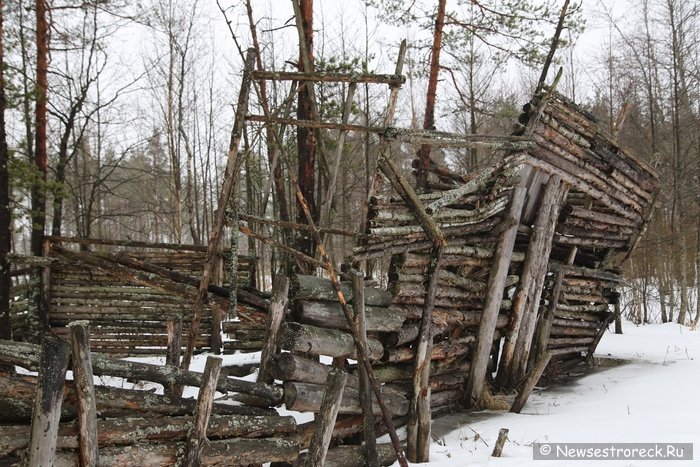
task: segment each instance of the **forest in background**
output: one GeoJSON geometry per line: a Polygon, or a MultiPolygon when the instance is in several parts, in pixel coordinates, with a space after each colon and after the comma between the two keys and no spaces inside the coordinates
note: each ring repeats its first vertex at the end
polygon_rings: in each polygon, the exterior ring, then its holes
{"type": "MultiPolygon", "coordinates": [[[[7,253],[41,255],[43,235],[199,244],[207,242],[222,179],[246,48],[256,48],[256,69],[299,71],[303,66],[292,2],[283,1],[101,0],[20,0],[2,3],[2,76],[0,154],[0,218],[1,278],[10,281],[7,253]]],[[[627,313],[636,322],[665,321],[696,322],[700,316],[700,129],[700,6],[697,1],[643,0],[636,2],[589,2],[569,5],[569,16],[555,60],[565,71],[558,90],[586,107],[611,129],[624,106],[628,115],[619,140],[659,169],[662,181],[649,227],[624,267],[630,282],[627,313]],[[600,36],[593,50],[586,42],[586,29],[600,36]]],[[[315,72],[392,73],[401,38],[408,38],[404,84],[397,109],[396,126],[431,128],[458,133],[507,135],[535,88],[563,1],[378,0],[331,2],[298,1],[304,22],[301,28],[315,72]],[[442,25],[441,43],[435,44],[437,25],[442,25]]],[[[239,212],[250,217],[246,227],[315,256],[314,243],[254,218],[306,223],[295,199],[290,173],[296,175],[319,225],[356,233],[376,166],[375,139],[350,135],[339,148],[336,131],[298,133],[291,126],[276,137],[263,123],[247,123],[242,146],[246,156],[236,200],[239,212]],[[329,157],[339,151],[341,156],[337,171],[329,157]],[[273,166],[276,153],[285,159],[273,166]]],[[[380,126],[390,90],[386,86],[358,85],[351,108],[343,108],[351,89],[346,84],[318,84],[315,99],[319,119],[380,126]]],[[[309,101],[292,82],[272,83],[251,93],[250,113],[263,114],[262,102],[274,113],[308,119],[310,109],[289,104],[296,92],[300,103],[309,101]]],[[[257,287],[269,289],[269,276],[285,267],[285,258],[249,235],[239,236],[241,251],[259,257],[257,287]]],[[[453,149],[432,153],[433,159],[467,174],[500,157],[486,151],[453,149]]],[[[392,155],[408,176],[419,146],[393,144],[392,155]]],[[[337,260],[350,255],[355,236],[328,236],[329,248],[337,260]]]]}

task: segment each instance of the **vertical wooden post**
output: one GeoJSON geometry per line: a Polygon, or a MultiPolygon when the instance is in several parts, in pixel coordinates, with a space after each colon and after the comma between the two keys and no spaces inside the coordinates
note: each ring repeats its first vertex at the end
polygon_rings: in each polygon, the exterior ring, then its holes
{"type": "Polygon", "coordinates": [[[272,295],[270,303],[270,322],[262,349],[260,367],[258,378],[258,382],[271,383],[273,380],[271,368],[274,355],[277,353],[277,337],[280,326],[284,319],[285,309],[287,304],[290,282],[289,277],[278,275],[273,279],[272,291],[272,295]]]}
{"type": "Polygon", "coordinates": [[[553,214],[560,210],[554,205],[561,200],[559,196],[560,192],[561,180],[557,175],[552,175],[546,183],[529,243],[519,285],[514,298],[510,319],[501,358],[501,363],[497,377],[497,384],[507,387],[512,387],[516,382],[518,371],[521,367],[519,359],[527,358],[517,351],[523,349],[529,321],[528,312],[537,314],[538,307],[541,290],[536,289],[538,284],[542,284],[547,271],[548,258],[555,226],[550,226],[550,220],[553,214]]]}
{"type": "Polygon", "coordinates": [[[206,440],[206,434],[217,384],[222,363],[222,358],[209,356],[207,359],[198,396],[198,400],[194,416],[194,425],[192,430],[188,437],[185,450],[185,456],[182,465],[186,467],[197,467],[201,464],[203,451],[206,440]]]}
{"type": "Polygon", "coordinates": [[[491,455],[493,457],[501,457],[504,445],[508,437],[509,429],[505,428],[501,428],[499,431],[498,437],[491,455]]]}
{"type": "Polygon", "coordinates": [[[339,369],[334,369],[329,373],[326,384],[326,388],[321,405],[319,415],[316,421],[316,427],[311,442],[307,458],[304,467],[323,467],[339,409],[343,394],[347,376],[346,373],[339,369]]]}
{"type": "Polygon", "coordinates": [[[480,323],[475,352],[466,386],[465,396],[468,400],[462,401],[468,405],[478,404],[482,391],[499,311],[503,297],[504,289],[517,232],[522,212],[526,190],[525,184],[527,180],[523,178],[513,192],[509,211],[506,220],[510,225],[501,235],[497,245],[490,273],[486,298],[480,323]]]}
{"type": "Polygon", "coordinates": [[[553,185],[552,189],[553,193],[548,215],[544,219],[541,225],[535,224],[535,229],[541,229],[542,244],[538,250],[539,260],[535,272],[530,294],[525,311],[525,318],[516,343],[516,353],[520,356],[514,363],[514,377],[512,381],[520,381],[528,371],[528,364],[540,306],[540,301],[546,274],[547,274],[549,257],[551,253],[553,239],[562,202],[568,192],[568,186],[555,174],[550,180],[553,185]]]}
{"type": "Polygon", "coordinates": [[[92,366],[89,341],[89,321],[75,321],[68,324],[70,329],[73,378],[76,388],[78,406],[79,450],[80,466],[99,466],[98,455],[98,438],[96,414],[96,405],[92,366]]]}
{"type": "Polygon", "coordinates": [[[52,335],[46,334],[42,343],[37,388],[34,403],[29,451],[29,467],[43,467],[52,465],[57,439],[65,379],[70,353],[69,345],[64,341],[52,335]]]}
{"type": "Polygon", "coordinates": [[[411,400],[409,408],[409,418],[407,426],[407,457],[412,462],[429,462],[429,454],[431,426],[430,391],[429,383],[430,371],[430,358],[433,340],[432,331],[432,310],[434,305],[438,283],[439,271],[444,249],[441,244],[433,248],[433,257],[428,272],[423,313],[421,320],[421,325],[415,357],[411,400]]]}
{"type": "MultiPolygon", "coordinates": [[[[614,313],[609,313],[608,315],[601,325],[594,339],[589,346],[587,352],[586,360],[588,364],[592,364],[594,352],[606,330],[609,325],[615,318],[616,314],[614,313]]],[[[616,305],[616,307],[620,305],[616,305]]]]}
{"type": "MultiPolygon", "coordinates": [[[[362,405],[364,437],[366,449],[366,467],[378,467],[379,463],[376,443],[375,422],[372,406],[372,394],[369,379],[366,370],[363,366],[359,366],[360,390],[360,401],[362,405]]],[[[367,346],[366,320],[365,317],[365,293],[364,273],[353,269],[351,273],[353,292],[353,310],[357,335],[358,339],[363,342],[367,346]]]]}
{"type": "MultiPolygon", "coordinates": [[[[182,340],[182,317],[180,316],[167,321],[167,343],[165,364],[169,366],[179,367],[181,354],[182,340]]],[[[169,385],[164,388],[166,394],[172,397],[181,397],[183,388],[181,385],[169,385]]]]}

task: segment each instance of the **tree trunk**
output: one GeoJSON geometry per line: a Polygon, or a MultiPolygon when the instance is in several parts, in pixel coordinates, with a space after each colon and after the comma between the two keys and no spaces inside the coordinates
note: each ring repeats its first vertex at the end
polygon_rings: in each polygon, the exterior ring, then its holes
{"type": "MultiPolygon", "coordinates": [[[[442,42],[442,34],[445,16],[446,4],[446,0],[439,0],[431,56],[431,61],[426,102],[426,108],[424,118],[423,129],[428,130],[434,129],[435,125],[435,117],[434,119],[436,93],[438,80],[440,55],[442,42]]],[[[422,192],[426,191],[430,161],[430,145],[425,144],[420,147],[419,154],[419,164],[417,178],[417,186],[418,192],[422,192]]]]}
{"type": "MultiPolygon", "coordinates": [[[[12,340],[12,334],[10,310],[10,296],[11,280],[10,267],[7,257],[11,250],[11,218],[8,169],[9,155],[6,138],[5,121],[5,111],[6,103],[4,81],[4,69],[0,66],[0,339],[12,340]]],[[[0,0],[0,64],[4,63],[3,18],[3,0],[0,0]]]]}
{"type": "MultiPolygon", "coordinates": [[[[315,196],[315,176],[316,142],[313,129],[298,126],[297,131],[298,163],[298,181],[300,190],[308,205],[310,211],[314,217],[314,221],[317,221],[316,215],[317,211],[315,196]]],[[[299,0],[305,44],[301,43],[299,48],[300,56],[299,60],[300,66],[307,58],[312,70],[301,69],[301,71],[313,72],[313,0],[299,0]]],[[[309,86],[300,86],[298,97],[297,118],[300,120],[313,120],[312,101],[309,86]]],[[[312,236],[306,233],[301,233],[299,240],[298,250],[314,258],[316,246],[312,236]]],[[[305,215],[301,206],[299,206],[296,221],[303,224],[307,223],[305,215]]]]}

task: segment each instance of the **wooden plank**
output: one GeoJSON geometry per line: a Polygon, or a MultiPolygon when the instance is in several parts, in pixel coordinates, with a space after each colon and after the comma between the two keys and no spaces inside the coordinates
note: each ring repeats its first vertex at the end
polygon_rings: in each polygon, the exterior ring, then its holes
{"type": "Polygon", "coordinates": [[[320,415],[316,420],[316,429],[312,438],[311,444],[304,467],[323,467],[336,420],[339,411],[346,379],[346,375],[341,369],[334,369],[329,373],[326,385],[326,388],[321,405],[320,415]]]}
{"type": "Polygon", "coordinates": [[[32,428],[30,441],[28,467],[44,467],[52,464],[56,446],[65,379],[70,353],[70,346],[64,341],[50,335],[45,335],[42,342],[39,360],[38,384],[36,390],[32,421],[32,428]]]}
{"type": "Polygon", "coordinates": [[[76,388],[78,407],[79,451],[80,463],[84,466],[99,466],[98,449],[98,439],[96,405],[90,347],[89,323],[84,321],[77,321],[70,324],[73,380],[76,388]]]}

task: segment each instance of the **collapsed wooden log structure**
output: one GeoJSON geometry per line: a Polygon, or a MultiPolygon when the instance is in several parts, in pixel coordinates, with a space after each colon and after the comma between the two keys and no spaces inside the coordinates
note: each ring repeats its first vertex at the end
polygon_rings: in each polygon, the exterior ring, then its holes
{"type": "MultiPolygon", "coordinates": [[[[382,127],[282,119],[270,115],[246,116],[247,96],[240,98],[224,193],[235,190],[238,140],[243,120],[338,130],[340,137],[353,130],[378,136],[378,154],[391,143],[428,144],[434,147],[485,147],[505,152],[498,162],[476,173],[462,174],[431,161],[427,193],[416,194],[390,158],[379,157],[378,167],[398,196],[369,198],[365,223],[348,263],[360,268],[367,259],[390,258],[387,290],[362,285],[359,271],[350,270],[346,282],[338,283],[334,264],[319,242],[322,259],[312,258],[253,231],[240,222],[275,222],[280,227],[330,234],[349,234],[329,227],[303,226],[228,212],[229,226],[328,272],[332,281],[305,275],[293,276],[291,289],[276,279],[271,299],[240,283],[254,276],[254,261],[234,252],[227,256],[219,246],[226,213],[220,212],[208,247],[106,241],[92,252],[69,249],[62,244],[88,240],[50,239],[43,265],[47,278],[48,323],[55,335],[69,339],[73,320],[90,320],[91,370],[86,372],[162,383],[168,396],[110,387],[94,387],[94,404],[101,417],[129,417],[115,422],[87,414],[79,379],[62,387],[69,354],[37,378],[0,374],[0,401],[9,400],[15,424],[0,441],[0,457],[33,451],[27,438],[45,418],[28,427],[32,405],[43,399],[55,409],[51,416],[79,422],[60,425],[40,454],[62,465],[98,455],[104,463],[141,463],[145,457],[166,464],[178,461],[216,463],[235,453],[241,463],[306,462],[297,455],[316,441],[310,463],[325,459],[326,465],[405,462],[393,428],[408,424],[408,448],[410,460],[426,460],[431,414],[511,400],[494,394],[519,392],[511,410],[520,411],[542,373],[567,361],[591,356],[611,319],[622,279],[617,260],[631,252],[648,219],[657,183],[656,170],[624,149],[588,113],[544,85],[524,108],[515,135],[499,138],[391,128],[397,91],[401,82],[401,53],[394,76],[252,73],[249,59],[242,89],[247,93],[252,79],[389,83],[392,94],[382,127]],[[233,338],[223,344],[224,350],[263,350],[258,384],[219,375],[214,362],[204,375],[178,369],[181,346],[219,352],[221,331],[233,338]],[[296,427],[273,410],[284,402],[287,409],[326,415],[324,406],[336,412],[315,435],[314,422],[296,427]],[[168,348],[168,367],[114,361],[103,355],[163,354],[168,348]],[[210,402],[215,387],[243,405],[229,406],[210,402]],[[202,386],[200,401],[179,398],[182,385],[202,386]],[[364,433],[364,446],[327,447],[358,433],[364,433]],[[98,454],[89,452],[81,440],[89,431],[98,433],[98,454]],[[159,430],[149,431],[142,412],[157,413],[159,430]],[[385,430],[394,435],[391,447],[371,442],[385,430]],[[143,427],[145,437],[130,436],[131,427],[143,427]],[[200,450],[204,437],[221,438],[200,450]],[[232,295],[229,277],[237,277],[236,294],[232,295]],[[241,422],[235,417],[274,417],[241,422]],[[338,385],[327,392],[329,374],[338,385]],[[349,373],[341,378],[335,367],[349,373]]],[[[38,346],[0,342],[0,362],[34,370],[42,367],[38,346]]],[[[18,302],[15,315],[18,331],[26,309],[18,302]]],[[[73,352],[73,369],[90,352],[73,352]]]]}

